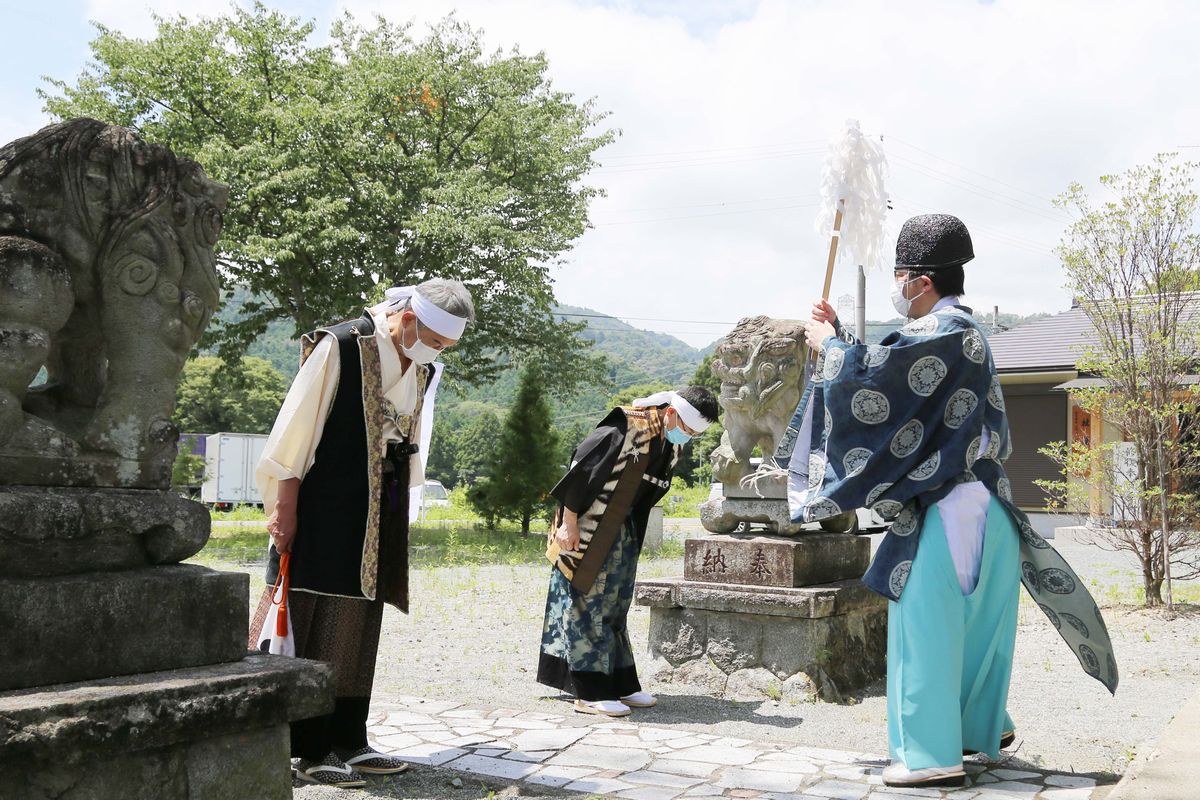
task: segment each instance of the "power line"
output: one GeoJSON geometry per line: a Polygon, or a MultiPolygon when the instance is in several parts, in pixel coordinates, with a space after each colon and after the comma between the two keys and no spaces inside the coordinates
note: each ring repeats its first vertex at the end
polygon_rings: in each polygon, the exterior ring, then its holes
{"type": "MultiPolygon", "coordinates": [[[[997,228],[978,223],[972,222],[970,226],[971,231],[980,231],[983,236],[998,241],[1045,255],[1049,254],[1052,250],[1053,246],[1015,235],[997,228]]],[[[911,206],[915,209],[927,211],[936,211],[933,207],[912,200],[898,195],[892,195],[892,199],[902,205],[911,206]]]]}
{"type": "Polygon", "coordinates": [[[901,161],[901,165],[931,179],[939,181],[1000,204],[1053,221],[1063,223],[1071,221],[1069,217],[1058,212],[1048,213],[1048,211],[988,188],[940,171],[933,168],[905,158],[901,156],[893,156],[894,160],[901,161]]]}
{"type": "Polygon", "coordinates": [[[821,153],[823,149],[793,151],[757,156],[748,156],[729,159],[679,161],[625,165],[621,164],[608,166],[602,164],[596,168],[597,172],[603,172],[607,174],[616,174],[629,173],[701,166],[718,166],[752,162],[789,157],[798,157],[821,153]]]}
{"type": "Polygon", "coordinates": [[[611,319],[628,319],[644,321],[667,322],[672,323],[695,324],[734,325],[733,322],[698,320],[673,319],[657,318],[650,318],[630,316],[622,316],[607,314],[594,314],[570,312],[552,312],[558,316],[566,316],[611,319]]]}
{"type": "Polygon", "coordinates": [[[604,157],[611,158],[634,158],[653,157],[727,151],[734,150],[774,149],[783,148],[805,147],[823,144],[825,140],[817,139],[773,144],[755,145],[744,145],[676,151],[662,151],[654,153],[610,154],[604,157]]]}
{"type": "Polygon", "coordinates": [[[622,225],[654,223],[694,219],[750,213],[762,213],[786,210],[817,207],[820,203],[810,203],[808,204],[796,204],[756,209],[748,209],[734,210],[704,214],[686,215],[671,217],[593,223],[593,226],[598,228],[622,225]]]}
{"type": "Polygon", "coordinates": [[[671,206],[648,207],[644,208],[611,210],[606,213],[639,213],[653,211],[665,211],[682,209],[734,205],[740,205],[763,202],[771,202],[790,201],[804,199],[813,199],[808,195],[791,195],[778,197],[741,200],[730,200],[711,203],[705,203],[671,206]]]}
{"type": "Polygon", "coordinates": [[[944,158],[922,148],[887,134],[885,141],[899,144],[930,156],[938,160],[1020,192],[1043,202],[1050,202],[1050,199],[986,174],[944,158]]]}

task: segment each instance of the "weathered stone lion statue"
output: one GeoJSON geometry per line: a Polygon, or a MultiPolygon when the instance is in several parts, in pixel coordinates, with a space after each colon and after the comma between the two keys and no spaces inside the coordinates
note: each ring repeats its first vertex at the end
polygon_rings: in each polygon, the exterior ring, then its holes
{"type": "Polygon", "coordinates": [[[0,484],[151,487],[168,485],[178,432],[170,421],[177,375],[219,301],[219,285],[212,248],[220,234],[228,189],[207,178],[201,167],[124,129],[87,118],[58,123],[0,149],[0,484]],[[30,386],[44,366],[46,382],[30,386]]]}
{"type": "MultiPolygon", "coordinates": [[[[710,369],[721,382],[720,402],[725,412],[722,420],[725,430],[720,444],[711,455],[714,478],[722,484],[722,496],[701,504],[701,521],[706,530],[716,533],[731,533],[747,523],[762,523],[779,534],[801,533],[803,525],[791,521],[786,498],[786,473],[770,461],[793,416],[803,391],[804,349],[803,322],[758,316],[742,319],[718,347],[710,369]],[[766,462],[756,470],[750,458],[757,445],[766,462]]],[[[851,511],[820,523],[821,530],[836,532],[852,531],[857,525],[857,512],[851,511]]]]}
{"type": "Polygon", "coordinates": [[[720,446],[712,454],[714,478],[727,486],[737,486],[743,478],[752,472],[751,455],[756,445],[768,458],[772,455],[800,400],[802,384],[804,329],[802,322],[757,316],[742,319],[718,347],[711,371],[721,382],[720,402],[724,409],[723,424],[725,429],[720,446]]]}

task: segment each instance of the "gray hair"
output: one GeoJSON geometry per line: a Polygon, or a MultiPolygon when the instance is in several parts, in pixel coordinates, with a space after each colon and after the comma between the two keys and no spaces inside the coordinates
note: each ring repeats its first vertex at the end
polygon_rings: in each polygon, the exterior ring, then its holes
{"type": "MultiPolygon", "coordinates": [[[[470,323],[475,323],[475,313],[473,301],[470,292],[462,282],[454,279],[438,278],[432,278],[416,286],[416,290],[425,298],[443,310],[460,318],[464,318],[470,323]]],[[[404,308],[409,308],[410,302],[406,301],[404,308]]]]}

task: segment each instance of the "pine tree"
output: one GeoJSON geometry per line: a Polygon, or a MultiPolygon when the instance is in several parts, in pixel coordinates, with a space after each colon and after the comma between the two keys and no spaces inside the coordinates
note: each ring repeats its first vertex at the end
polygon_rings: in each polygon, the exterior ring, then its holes
{"type": "Polygon", "coordinates": [[[537,369],[528,366],[523,372],[516,400],[505,420],[496,457],[488,474],[486,498],[499,517],[521,521],[523,534],[529,534],[532,516],[547,503],[548,494],[562,470],[556,460],[558,438],[552,427],[550,408],[546,398],[544,379],[537,369]]]}

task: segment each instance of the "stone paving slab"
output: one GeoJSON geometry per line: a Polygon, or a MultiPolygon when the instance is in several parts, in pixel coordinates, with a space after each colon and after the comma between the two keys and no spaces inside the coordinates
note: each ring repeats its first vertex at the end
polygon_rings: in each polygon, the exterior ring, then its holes
{"type": "Polygon", "coordinates": [[[877,755],[830,749],[779,745],[658,727],[629,718],[554,715],[508,709],[467,708],[455,703],[404,697],[373,705],[368,729],[375,748],[405,761],[576,792],[639,800],[687,800],[691,798],[753,798],[757,800],[914,800],[919,797],[946,800],[1091,800],[1096,785],[1095,778],[1076,774],[1013,768],[971,759],[966,762],[967,786],[952,789],[884,787],[881,775],[888,759],[877,755]]]}

